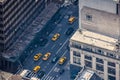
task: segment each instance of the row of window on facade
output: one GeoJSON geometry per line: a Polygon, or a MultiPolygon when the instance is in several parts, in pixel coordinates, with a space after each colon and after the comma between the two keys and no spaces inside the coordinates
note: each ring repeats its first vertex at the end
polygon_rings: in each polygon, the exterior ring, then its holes
{"type": "Polygon", "coordinates": [[[101,55],[106,56],[111,58],[120,59],[120,55],[114,54],[116,53],[108,52],[107,52],[98,48],[93,48],[92,46],[86,45],[84,43],[84,45],[77,42],[72,42],[72,47],[86,51],[94,53],[101,55]]]}
{"type": "MultiPolygon", "coordinates": [[[[73,54],[76,62],[76,58],[79,59],[80,59],[81,55],[79,52],[75,51],[73,51],[73,54]]],[[[96,62],[100,64],[104,64],[104,60],[100,58],[96,58],[96,62]]],[[[92,56],[88,55],[86,55],[84,56],[85,60],[89,60],[92,61],[92,56]]],[[[108,61],[108,66],[116,67],[115,63],[113,62],[108,61]]],[[[77,61],[77,62],[81,62],[79,61],[81,60],[77,61]]]]}
{"type": "MultiPolygon", "coordinates": [[[[116,71],[114,67],[112,67],[108,66],[108,70],[107,70],[109,74],[116,75],[116,71]]],[[[103,73],[104,69],[104,65],[102,64],[96,63],[96,70],[102,71],[103,73]]],[[[80,65],[81,65],[80,58],[77,57],[73,57],[73,63],[80,65]]],[[[91,61],[85,60],[85,66],[91,68],[92,68],[92,62],[91,61]]],[[[95,63],[94,62],[94,64],[95,64],[95,63]]],[[[109,66],[109,63],[108,64],[109,66]]],[[[111,66],[111,63],[110,64],[111,66]]]]}

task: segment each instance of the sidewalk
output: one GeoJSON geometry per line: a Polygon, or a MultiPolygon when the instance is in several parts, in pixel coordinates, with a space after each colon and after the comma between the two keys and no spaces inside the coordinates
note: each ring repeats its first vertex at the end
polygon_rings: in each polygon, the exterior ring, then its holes
{"type": "Polygon", "coordinates": [[[6,52],[7,53],[9,53],[8,57],[17,57],[15,56],[19,57],[20,54],[21,56],[21,54],[28,45],[33,39],[34,38],[36,33],[40,31],[41,31],[41,30],[47,22],[47,20],[48,22],[55,13],[58,9],[59,8],[55,5],[57,4],[51,3],[40,13],[40,14],[29,26],[21,35],[18,40],[17,40],[15,45],[13,45],[11,49],[6,52]]]}

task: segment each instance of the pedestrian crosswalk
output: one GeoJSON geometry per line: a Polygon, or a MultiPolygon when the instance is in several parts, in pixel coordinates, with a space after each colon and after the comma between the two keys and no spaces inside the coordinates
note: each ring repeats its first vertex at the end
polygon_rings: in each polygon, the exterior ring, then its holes
{"type": "Polygon", "coordinates": [[[57,68],[57,67],[52,71],[57,72],[59,72],[60,68],[57,68]]]}
{"type": "Polygon", "coordinates": [[[35,73],[31,72],[30,73],[25,76],[25,77],[29,78],[33,77],[37,77],[37,75],[35,73]]]}
{"type": "Polygon", "coordinates": [[[42,80],[55,80],[55,77],[51,76],[48,76],[41,79],[42,80]]]}

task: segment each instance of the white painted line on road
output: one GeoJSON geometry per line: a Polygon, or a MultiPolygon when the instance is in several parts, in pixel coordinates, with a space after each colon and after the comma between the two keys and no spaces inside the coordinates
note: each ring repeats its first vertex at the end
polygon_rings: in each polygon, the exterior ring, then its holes
{"type": "MultiPolygon", "coordinates": [[[[52,68],[49,73],[45,76],[45,78],[43,76],[42,80],[45,80],[46,77],[47,79],[47,75],[48,77],[50,73],[51,73],[58,63],[58,60],[57,62],[52,68]]],[[[58,53],[63,47],[65,45],[69,39],[67,39],[61,47],[62,48],[58,48],[60,49],[56,52],[57,55],[58,53]]],[[[65,55],[67,50],[63,53],[62,57],[64,55],[65,55]]]]}
{"type": "Polygon", "coordinates": [[[53,76],[51,80],[54,80],[55,76],[54,78],[53,76]]]}
{"type": "Polygon", "coordinates": [[[63,34],[67,35],[66,34],[66,29],[63,34]]]}
{"type": "Polygon", "coordinates": [[[67,39],[64,43],[59,49],[56,53],[57,55],[58,53],[63,47],[67,42],[69,39],[67,39]]]}
{"type": "MultiPolygon", "coordinates": [[[[52,76],[50,76],[49,80],[53,79],[52,78],[52,76]]],[[[47,78],[47,80],[48,80],[48,79],[47,78]]]]}
{"type": "Polygon", "coordinates": [[[38,65],[39,65],[44,61],[40,61],[38,65]]]}
{"type": "Polygon", "coordinates": [[[49,80],[51,77],[52,76],[48,76],[45,80],[49,80]]]}
{"type": "Polygon", "coordinates": [[[52,46],[51,49],[53,49],[56,45],[56,44],[52,46]]]}
{"type": "Polygon", "coordinates": [[[48,43],[43,47],[45,48],[50,44],[48,43]]]}
{"type": "MultiPolygon", "coordinates": [[[[51,73],[58,63],[58,60],[57,62],[52,68],[48,74],[47,74],[45,78],[47,78],[49,75],[51,73]]],[[[67,53],[67,49],[63,54],[62,56],[63,56],[67,53]]],[[[66,41],[67,41],[67,40],[66,39],[66,41]]],[[[66,43],[66,42],[65,41],[65,43],[66,43]]],[[[60,49],[59,50],[60,52],[60,49]]],[[[58,53],[58,52],[57,51],[57,53],[58,53]]]]}
{"type": "MultiPolygon", "coordinates": [[[[64,53],[65,54],[67,53],[67,49],[64,53]]],[[[64,55],[60,56],[63,57],[64,55]]]]}

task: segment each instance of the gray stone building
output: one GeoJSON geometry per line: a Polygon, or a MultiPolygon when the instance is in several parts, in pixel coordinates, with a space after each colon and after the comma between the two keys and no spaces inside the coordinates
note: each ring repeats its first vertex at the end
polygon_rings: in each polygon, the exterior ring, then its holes
{"type": "Polygon", "coordinates": [[[84,28],[88,30],[102,34],[116,38],[118,38],[120,33],[120,15],[119,17],[120,13],[120,7],[119,7],[120,5],[119,0],[79,0],[79,26],[80,28],[84,28]]]}
{"type": "Polygon", "coordinates": [[[83,32],[76,31],[74,35],[72,37],[70,41],[70,64],[73,65],[81,67],[84,67],[88,69],[92,70],[100,76],[105,80],[120,80],[120,53],[117,49],[116,44],[118,40],[114,38],[103,35],[93,32],[85,30],[81,31],[83,32]]]}
{"type": "MultiPolygon", "coordinates": [[[[118,0],[79,0],[79,27],[78,31],[74,34],[70,40],[70,64],[76,66],[76,69],[83,67],[92,70],[100,76],[105,80],[120,80],[120,56],[119,47],[120,31],[120,1],[118,0]]],[[[71,70],[73,70],[72,68],[71,66],[71,70]]],[[[74,70],[75,72],[75,67],[74,70]]]]}

